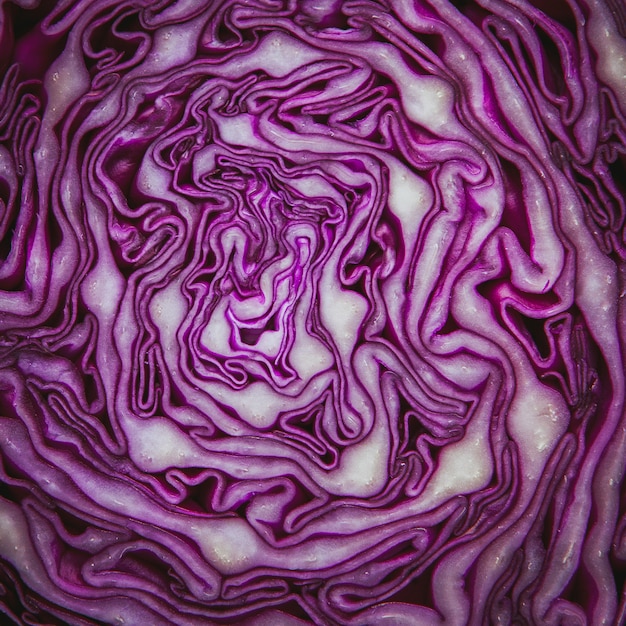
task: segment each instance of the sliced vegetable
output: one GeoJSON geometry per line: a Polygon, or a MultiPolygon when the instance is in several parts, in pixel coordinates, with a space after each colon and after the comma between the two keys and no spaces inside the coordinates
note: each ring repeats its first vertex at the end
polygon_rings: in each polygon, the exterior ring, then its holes
{"type": "Polygon", "coordinates": [[[617,624],[626,620],[625,355],[626,9],[614,0],[536,2],[522,0],[344,2],[72,0],[57,2],[0,2],[0,612],[16,624],[321,624],[617,624]]]}

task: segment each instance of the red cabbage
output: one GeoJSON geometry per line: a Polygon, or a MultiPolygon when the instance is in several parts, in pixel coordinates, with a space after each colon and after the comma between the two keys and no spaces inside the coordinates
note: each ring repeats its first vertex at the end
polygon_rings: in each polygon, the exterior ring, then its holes
{"type": "Polygon", "coordinates": [[[0,3],[0,613],[13,624],[335,625],[619,624],[626,621],[626,421],[624,397],[626,258],[626,6],[622,0],[209,0],[14,0],[0,3]]]}

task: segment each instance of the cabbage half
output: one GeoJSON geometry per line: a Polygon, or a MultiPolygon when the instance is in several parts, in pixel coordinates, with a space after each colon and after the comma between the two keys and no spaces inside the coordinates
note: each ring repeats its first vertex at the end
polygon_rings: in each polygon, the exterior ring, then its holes
{"type": "Polygon", "coordinates": [[[626,620],[626,417],[624,413],[626,253],[626,9],[622,0],[415,0],[177,0],[0,1],[0,613],[15,624],[296,625],[618,624],[626,620]]]}

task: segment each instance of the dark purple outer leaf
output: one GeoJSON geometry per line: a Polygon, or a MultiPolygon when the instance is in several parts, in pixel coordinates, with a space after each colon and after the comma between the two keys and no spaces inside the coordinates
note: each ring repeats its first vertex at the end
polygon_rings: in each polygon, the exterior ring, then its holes
{"type": "Polygon", "coordinates": [[[0,3],[0,614],[15,624],[335,625],[616,624],[626,620],[626,424],[624,412],[626,253],[626,10],[621,0],[517,1],[230,1],[33,0],[0,3]]]}

